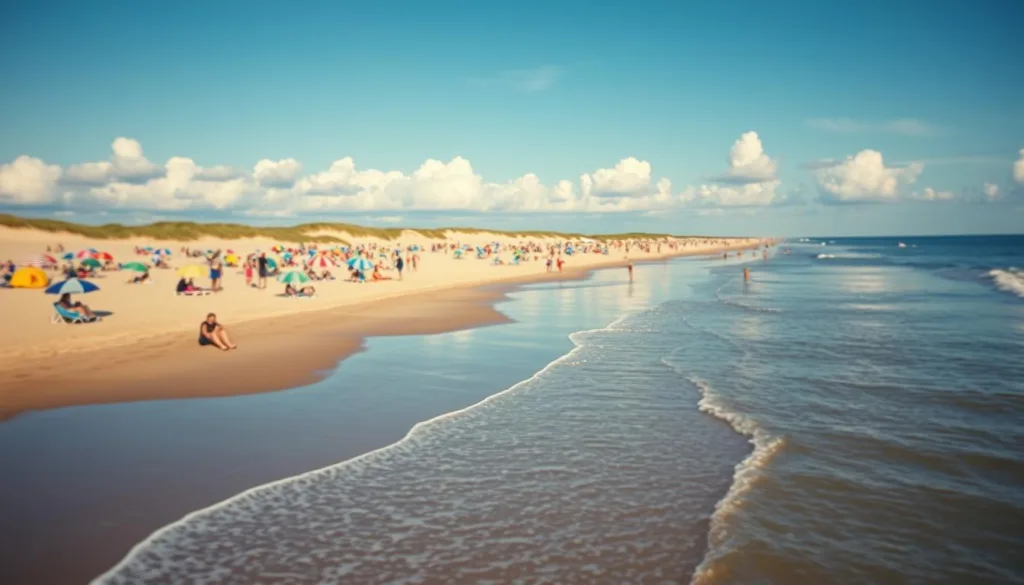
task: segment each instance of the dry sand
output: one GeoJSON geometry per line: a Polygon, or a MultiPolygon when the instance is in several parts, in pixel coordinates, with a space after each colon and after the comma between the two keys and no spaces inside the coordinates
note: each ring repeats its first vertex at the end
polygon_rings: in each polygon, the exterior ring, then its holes
{"type": "MultiPolygon", "coordinates": [[[[94,281],[101,290],[77,298],[96,311],[110,312],[101,322],[83,325],[49,324],[55,298],[31,289],[0,289],[0,377],[0,420],[28,410],[90,403],[226,395],[283,389],[313,382],[345,356],[359,350],[366,336],[437,333],[508,320],[491,306],[501,291],[473,289],[479,285],[583,276],[592,269],[681,255],[709,253],[753,247],[759,239],[690,239],[645,252],[633,245],[628,255],[620,248],[608,253],[567,256],[565,274],[548,273],[543,259],[498,267],[490,261],[430,251],[430,245],[441,242],[407,231],[397,243],[334,234],[356,245],[421,246],[419,270],[406,269],[404,280],[357,284],[342,280],[312,283],[318,288],[316,298],[302,299],[279,297],[284,286],[271,280],[265,291],[246,287],[241,269],[225,268],[222,292],[203,297],[175,296],[175,270],[152,270],[152,284],[125,284],[134,272],[106,272],[94,281]],[[197,346],[198,325],[208,312],[215,312],[241,348],[230,353],[197,346]]],[[[59,242],[69,251],[93,248],[111,253],[118,262],[149,261],[134,254],[134,247],[150,245],[172,249],[172,267],[203,263],[202,259],[182,258],[179,248],[235,250],[241,254],[294,243],[255,239],[222,241],[207,239],[189,242],[126,240],[94,240],[68,235],[0,227],[0,260],[13,259],[18,265],[59,242]]],[[[525,241],[491,233],[449,233],[449,241],[479,247],[498,240],[504,247],[525,241]]],[[[543,247],[556,241],[532,239],[543,247]]],[[[344,278],[344,269],[335,269],[335,275],[344,278]]]]}

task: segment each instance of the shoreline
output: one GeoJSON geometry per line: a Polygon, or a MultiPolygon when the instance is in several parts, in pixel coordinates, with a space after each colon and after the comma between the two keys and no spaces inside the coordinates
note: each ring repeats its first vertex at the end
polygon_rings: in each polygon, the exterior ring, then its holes
{"type": "Polygon", "coordinates": [[[700,257],[761,246],[759,242],[747,245],[683,251],[631,260],[619,259],[568,268],[563,272],[523,274],[402,292],[382,298],[277,316],[264,316],[225,325],[241,349],[226,353],[196,346],[194,336],[177,332],[158,333],[127,345],[112,345],[94,349],[59,353],[60,367],[53,368],[51,354],[2,366],[10,382],[0,393],[0,423],[26,412],[74,406],[168,399],[214,397],[270,392],[309,385],[323,378],[347,357],[362,350],[367,337],[436,334],[510,322],[509,318],[494,307],[517,285],[585,279],[596,270],[622,268],[628,264],[657,263],[680,257],[700,257]]]}

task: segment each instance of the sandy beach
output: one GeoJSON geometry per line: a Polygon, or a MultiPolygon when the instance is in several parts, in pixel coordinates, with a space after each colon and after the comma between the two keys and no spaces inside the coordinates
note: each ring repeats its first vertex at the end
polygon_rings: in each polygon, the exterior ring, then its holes
{"type": "MultiPolygon", "coordinates": [[[[479,289],[484,285],[579,277],[593,269],[680,256],[734,251],[758,245],[759,240],[708,238],[571,242],[560,238],[515,237],[485,232],[446,232],[443,241],[408,230],[393,242],[341,232],[317,233],[340,238],[369,256],[371,251],[401,249],[408,259],[417,246],[418,267],[407,266],[400,281],[395,270],[384,270],[391,281],[348,283],[344,266],[332,269],[338,280],[310,282],[318,288],[315,298],[289,298],[282,295],[284,286],[270,278],[266,290],[246,287],[242,268],[225,268],[222,292],[192,298],[176,295],[177,267],[206,264],[205,258],[184,258],[180,249],[234,251],[240,255],[276,247],[298,248],[302,242],[281,242],[264,239],[171,241],[90,239],[70,234],[0,227],[0,258],[19,264],[61,246],[69,253],[92,249],[108,253],[119,263],[151,260],[136,250],[145,246],[169,249],[169,269],[151,269],[151,283],[129,284],[133,271],[103,271],[92,280],[100,290],[76,297],[104,317],[97,324],[49,324],[56,298],[36,289],[0,289],[0,368],[9,382],[0,391],[0,418],[8,418],[24,411],[94,403],[226,395],[277,390],[314,382],[347,355],[359,350],[366,336],[436,333],[503,322],[507,319],[491,307],[501,291],[479,289]],[[227,353],[197,346],[198,325],[208,312],[215,312],[242,349],[227,353]],[[571,247],[589,251],[558,255],[566,262],[562,271],[545,266],[547,251],[571,247]],[[512,265],[512,249],[538,250],[523,254],[521,263],[512,265]],[[479,259],[473,249],[493,246],[498,250],[479,259]],[[471,252],[458,257],[450,250],[453,245],[468,246],[471,252]],[[445,251],[430,251],[444,244],[445,251]]],[[[47,274],[55,282],[63,277],[51,270],[47,274]]],[[[197,279],[198,286],[209,286],[209,279],[197,279]]]]}

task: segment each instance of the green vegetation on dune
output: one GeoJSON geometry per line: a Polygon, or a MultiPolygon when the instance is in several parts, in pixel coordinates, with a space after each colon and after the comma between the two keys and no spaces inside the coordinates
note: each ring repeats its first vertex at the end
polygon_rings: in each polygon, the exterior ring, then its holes
{"type": "Polygon", "coordinates": [[[160,222],[145,225],[129,226],[118,224],[86,225],[56,220],[27,218],[6,214],[0,214],[0,226],[17,229],[34,229],[54,233],[63,232],[95,239],[115,239],[144,238],[158,240],[191,241],[204,237],[224,239],[265,238],[287,243],[348,243],[343,239],[323,232],[343,232],[355,237],[373,237],[388,240],[395,240],[401,237],[402,232],[411,231],[428,238],[443,239],[447,231],[475,234],[488,233],[516,237],[577,239],[585,236],[597,240],[656,238],[673,237],[666,234],[646,234],[642,233],[610,234],[586,236],[582,234],[548,231],[512,231],[457,227],[424,229],[420,228],[377,228],[344,223],[311,223],[288,227],[265,227],[226,223],[160,222]]]}

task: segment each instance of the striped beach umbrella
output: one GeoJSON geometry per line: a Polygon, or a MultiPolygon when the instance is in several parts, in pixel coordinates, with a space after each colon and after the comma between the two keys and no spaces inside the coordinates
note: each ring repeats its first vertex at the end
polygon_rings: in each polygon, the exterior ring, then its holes
{"type": "Polygon", "coordinates": [[[54,257],[44,254],[31,257],[25,261],[22,265],[26,266],[43,267],[55,265],[57,261],[54,257]]]}
{"type": "Polygon", "coordinates": [[[361,256],[357,256],[349,260],[347,264],[351,268],[364,273],[373,270],[374,266],[373,262],[361,256]]]}
{"type": "Polygon", "coordinates": [[[47,294],[61,295],[66,294],[82,294],[96,291],[100,288],[92,282],[75,278],[69,278],[69,279],[53,284],[44,291],[47,294]]]}
{"type": "Polygon", "coordinates": [[[322,268],[336,267],[337,265],[333,258],[332,258],[326,254],[319,254],[310,259],[310,266],[322,268]]]}

